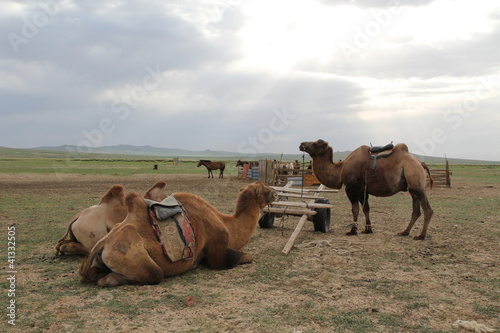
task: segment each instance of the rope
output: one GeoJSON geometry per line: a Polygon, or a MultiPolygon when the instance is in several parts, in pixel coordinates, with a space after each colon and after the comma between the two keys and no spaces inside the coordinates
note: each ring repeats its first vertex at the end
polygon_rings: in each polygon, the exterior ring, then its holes
{"type": "Polygon", "coordinates": [[[304,241],[300,244],[294,245],[295,248],[302,249],[307,249],[321,247],[331,247],[333,251],[340,253],[351,253],[365,250],[363,247],[352,247],[350,241],[341,239],[339,240],[335,240],[336,242],[343,243],[350,248],[348,249],[340,248],[332,244],[333,240],[320,240],[304,241]]]}
{"type": "Polygon", "coordinates": [[[301,197],[303,196],[304,188],[304,183],[305,167],[305,152],[303,152],[302,159],[302,175],[301,192],[301,197]]]}

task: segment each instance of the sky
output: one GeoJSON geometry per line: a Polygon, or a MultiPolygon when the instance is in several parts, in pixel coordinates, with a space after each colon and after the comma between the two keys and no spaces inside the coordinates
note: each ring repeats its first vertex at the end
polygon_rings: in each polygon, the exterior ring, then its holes
{"type": "Polygon", "coordinates": [[[75,145],[80,152],[91,152],[95,147],[122,144],[194,150],[214,150],[253,154],[268,153],[299,153],[298,146],[303,141],[327,140],[336,152],[352,150],[361,145],[384,145],[392,141],[406,143],[412,152],[422,155],[500,161],[500,6],[497,1],[431,0],[292,0],[75,1],[71,0],[1,1],[0,7],[0,146],[16,148],[75,145]]]}

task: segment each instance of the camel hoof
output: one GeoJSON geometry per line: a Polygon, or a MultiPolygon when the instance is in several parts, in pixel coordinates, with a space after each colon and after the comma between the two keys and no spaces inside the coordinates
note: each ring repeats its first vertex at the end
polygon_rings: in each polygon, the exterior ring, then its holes
{"type": "Polygon", "coordinates": [[[408,236],[409,234],[410,233],[401,232],[396,235],[398,236],[408,236]]]}
{"type": "Polygon", "coordinates": [[[349,236],[357,235],[357,233],[358,235],[357,230],[352,230],[349,232],[345,234],[349,236]]]}
{"type": "Polygon", "coordinates": [[[238,263],[239,265],[252,263],[253,261],[253,256],[249,253],[243,253],[243,254],[240,259],[238,263]]]}
{"type": "Polygon", "coordinates": [[[413,240],[424,240],[425,238],[425,234],[424,236],[420,235],[415,237],[414,236],[413,240]]]}
{"type": "Polygon", "coordinates": [[[364,234],[373,234],[373,232],[371,228],[366,228],[365,230],[360,233],[364,234]]]}

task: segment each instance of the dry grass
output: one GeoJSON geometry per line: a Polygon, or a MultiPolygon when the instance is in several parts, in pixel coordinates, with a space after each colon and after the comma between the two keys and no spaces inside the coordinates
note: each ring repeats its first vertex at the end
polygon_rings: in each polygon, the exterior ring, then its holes
{"type": "MultiPolygon", "coordinates": [[[[85,332],[91,331],[187,332],[456,332],[450,325],[456,320],[475,320],[499,330],[500,296],[500,214],[498,206],[500,187],[497,168],[493,177],[477,175],[477,169],[465,170],[454,182],[452,189],[436,189],[428,194],[435,213],[426,241],[415,241],[394,235],[404,229],[409,218],[411,206],[409,195],[404,193],[388,198],[372,198],[371,203],[375,234],[345,237],[346,225],[351,222],[349,202],[343,192],[326,195],[336,206],[332,213],[332,231],[327,234],[314,233],[312,223],[306,224],[297,241],[329,240],[332,246],[292,250],[288,256],[281,255],[281,251],[297,222],[297,216],[274,222],[279,228],[271,230],[258,229],[246,249],[254,254],[256,262],[227,271],[212,271],[204,267],[164,281],[157,286],[128,286],[111,289],[100,289],[80,283],[77,271],[81,258],[67,257],[54,257],[54,246],[64,232],[67,222],[74,213],[98,201],[111,185],[118,183],[141,194],[152,184],[161,178],[156,175],[105,176],[93,175],[66,175],[63,182],[51,175],[27,174],[0,174],[0,220],[3,235],[9,225],[16,225],[16,326],[10,327],[5,318],[1,325],[22,332],[85,332]],[[194,295],[195,305],[187,308],[183,299],[194,295]]],[[[232,178],[207,180],[204,175],[170,175],[165,175],[169,191],[188,191],[202,196],[223,212],[231,213],[240,187],[248,182],[232,178]]],[[[2,278],[2,308],[6,309],[8,285],[2,278]]],[[[3,271],[9,270],[4,260],[3,271]]],[[[412,236],[420,230],[413,229],[412,236]]]]}

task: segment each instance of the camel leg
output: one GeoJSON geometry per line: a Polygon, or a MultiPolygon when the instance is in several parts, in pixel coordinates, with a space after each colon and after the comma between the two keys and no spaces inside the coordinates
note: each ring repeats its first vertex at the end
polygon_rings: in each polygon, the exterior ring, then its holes
{"type": "Polygon", "coordinates": [[[217,244],[213,244],[207,245],[206,256],[208,264],[211,269],[217,270],[230,269],[235,267],[240,264],[244,264],[251,263],[253,259],[252,255],[241,251],[227,248],[227,242],[218,242],[217,244]]]}
{"type": "Polygon", "coordinates": [[[144,248],[129,249],[125,254],[119,251],[111,251],[108,253],[104,251],[102,256],[105,263],[112,272],[104,276],[97,281],[97,285],[100,287],[112,287],[129,284],[151,285],[160,283],[163,278],[164,274],[162,270],[152,259],[144,248]]]}
{"type": "Polygon", "coordinates": [[[421,205],[424,212],[424,222],[421,233],[419,236],[414,237],[414,240],[424,240],[425,238],[429,223],[433,214],[433,211],[428,201],[427,197],[424,192],[420,198],[420,205],[421,205]]]}
{"type": "Polygon", "coordinates": [[[143,239],[132,226],[121,229],[114,239],[109,239],[109,242],[105,245],[101,255],[102,263],[112,272],[100,278],[97,282],[98,286],[103,287],[112,287],[127,284],[138,284],[143,285],[160,283],[163,278],[164,274],[162,270],[154,260],[150,256],[144,245],[143,239]]]}
{"type": "Polygon", "coordinates": [[[412,212],[411,219],[407,227],[403,232],[397,234],[400,236],[408,236],[415,223],[420,216],[421,214],[420,207],[419,196],[418,192],[411,190],[409,191],[412,197],[412,208],[413,206],[412,212]]]}
{"type": "Polygon", "coordinates": [[[81,243],[68,240],[61,242],[56,246],[57,255],[61,254],[70,255],[78,255],[82,254],[83,255],[88,256],[89,252],[81,243]]]}
{"type": "Polygon", "coordinates": [[[363,205],[363,212],[365,216],[365,230],[361,232],[364,234],[369,234],[373,233],[371,226],[371,222],[369,214],[370,209],[368,201],[368,194],[365,194],[365,197],[363,205]]]}
{"type": "Polygon", "coordinates": [[[357,235],[357,224],[359,213],[359,191],[356,190],[356,188],[346,186],[346,190],[345,190],[349,200],[350,200],[352,208],[353,222],[351,229],[346,235],[357,235]]]}

